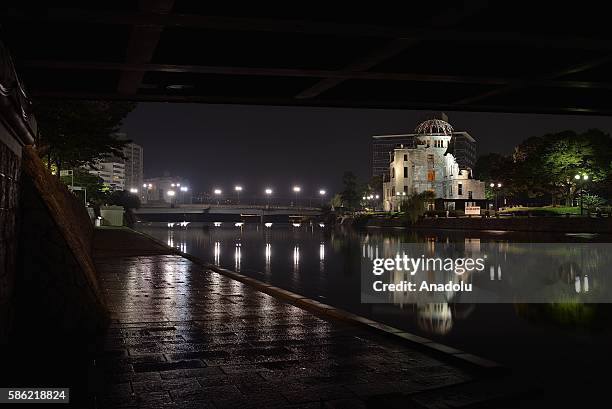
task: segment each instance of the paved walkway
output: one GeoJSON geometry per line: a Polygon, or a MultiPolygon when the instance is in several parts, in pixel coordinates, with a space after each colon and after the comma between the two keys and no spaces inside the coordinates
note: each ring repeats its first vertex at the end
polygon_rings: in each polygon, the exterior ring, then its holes
{"type": "MultiPolygon", "coordinates": [[[[505,396],[509,387],[505,379],[486,380],[486,374],[471,372],[415,350],[409,344],[363,329],[319,317],[192,262],[139,234],[123,229],[102,229],[95,232],[95,260],[112,315],[112,323],[104,348],[96,360],[97,391],[96,398],[98,407],[179,408],[322,408],[402,407],[415,408],[442,408],[463,406],[505,396]]],[[[488,401],[486,407],[492,407],[493,401],[488,401]]]]}

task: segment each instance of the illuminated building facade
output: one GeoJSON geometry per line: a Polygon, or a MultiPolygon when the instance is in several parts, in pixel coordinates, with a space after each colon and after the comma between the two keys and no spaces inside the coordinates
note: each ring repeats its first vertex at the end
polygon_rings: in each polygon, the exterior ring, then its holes
{"type": "MultiPolygon", "coordinates": [[[[432,119],[423,122],[416,127],[414,142],[409,146],[400,145],[391,152],[388,167],[388,174],[383,185],[383,206],[386,211],[401,211],[401,203],[410,196],[427,191],[433,192],[444,210],[463,209],[467,206],[479,205],[485,198],[484,182],[474,179],[470,168],[461,168],[454,155],[452,139],[454,138],[452,126],[446,121],[439,119],[432,119]]],[[[434,210],[433,203],[431,210],[434,210]]]]}

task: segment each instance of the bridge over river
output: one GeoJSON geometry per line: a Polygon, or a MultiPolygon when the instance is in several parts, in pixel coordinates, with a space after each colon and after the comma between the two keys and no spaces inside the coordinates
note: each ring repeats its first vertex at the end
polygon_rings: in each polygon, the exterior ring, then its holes
{"type": "Polygon", "coordinates": [[[260,223],[271,222],[288,222],[318,219],[321,214],[321,208],[311,207],[244,205],[232,205],[228,204],[218,205],[210,204],[200,205],[194,204],[192,205],[180,205],[173,207],[143,207],[134,211],[135,216],[139,221],[148,222],[180,222],[184,221],[191,222],[256,222],[260,223]]]}

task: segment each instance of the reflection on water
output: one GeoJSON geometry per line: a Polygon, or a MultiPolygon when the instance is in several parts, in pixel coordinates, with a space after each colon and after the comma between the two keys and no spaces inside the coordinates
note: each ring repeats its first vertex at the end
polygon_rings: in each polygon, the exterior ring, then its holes
{"type": "MultiPolygon", "coordinates": [[[[421,231],[386,230],[360,231],[349,229],[332,230],[320,225],[294,224],[239,225],[215,223],[207,225],[192,223],[186,226],[159,224],[140,224],[138,229],[166,242],[171,246],[210,262],[272,284],[365,316],[498,360],[528,359],[529,352],[492,347],[515,337],[528,337],[540,344],[562,345],[579,336],[580,327],[607,331],[610,315],[607,305],[579,305],[557,307],[553,305],[455,303],[453,292],[440,293],[436,299],[419,299],[403,292],[391,293],[392,304],[362,304],[360,298],[360,271],[362,258],[388,258],[401,255],[401,243],[424,243],[430,255],[459,242],[468,254],[479,254],[494,245],[496,253],[488,253],[490,262],[480,276],[467,273],[461,277],[482,287],[513,282],[513,275],[504,270],[504,264],[522,250],[512,243],[597,242],[610,242],[611,237],[600,235],[576,236],[501,232],[421,231]]],[[[562,282],[574,294],[593,293],[594,281],[589,271],[577,271],[575,266],[570,263],[560,268],[555,277],[550,277],[551,283],[562,282]]],[[[452,272],[434,272],[428,274],[449,274],[440,279],[457,282],[458,276],[452,272]]],[[[406,280],[406,271],[393,271],[393,281],[406,280]]],[[[574,251],[569,247],[564,253],[574,251]]],[[[604,339],[595,337],[588,341],[604,339]]]]}

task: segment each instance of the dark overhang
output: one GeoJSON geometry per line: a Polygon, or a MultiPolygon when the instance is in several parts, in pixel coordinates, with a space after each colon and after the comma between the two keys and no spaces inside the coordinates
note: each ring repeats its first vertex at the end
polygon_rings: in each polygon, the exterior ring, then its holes
{"type": "Polygon", "coordinates": [[[27,89],[33,97],[253,104],[548,113],[590,114],[612,114],[612,43],[607,39],[608,14],[595,3],[570,4],[541,2],[411,2],[396,9],[370,6],[339,12],[312,7],[296,11],[295,7],[266,10],[260,6],[215,10],[206,2],[195,0],[130,0],[113,2],[53,1],[48,3],[23,1],[0,5],[2,37],[10,49],[27,89]]]}

